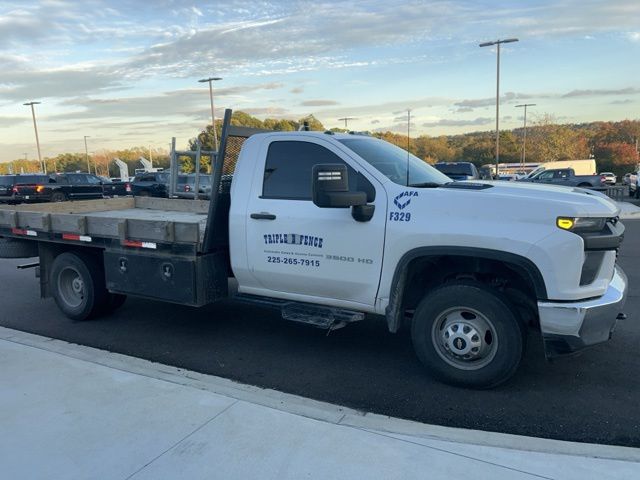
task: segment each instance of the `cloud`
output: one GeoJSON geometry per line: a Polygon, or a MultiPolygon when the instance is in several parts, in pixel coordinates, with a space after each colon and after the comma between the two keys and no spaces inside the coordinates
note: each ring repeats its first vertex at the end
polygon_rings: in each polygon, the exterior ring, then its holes
{"type": "Polygon", "coordinates": [[[25,118],[18,117],[4,116],[0,116],[0,127],[10,127],[12,126],[19,125],[26,122],[28,120],[25,118]]]}
{"type": "Polygon", "coordinates": [[[627,35],[627,36],[631,41],[636,42],[640,42],[640,31],[635,31],[637,32],[629,32],[627,35]]]}
{"type": "Polygon", "coordinates": [[[423,127],[436,127],[440,126],[451,127],[476,126],[485,125],[494,122],[496,118],[484,117],[479,117],[471,120],[459,119],[441,119],[437,121],[431,122],[427,122],[422,124],[423,127]]]}
{"type": "Polygon", "coordinates": [[[276,107],[262,107],[260,108],[242,108],[241,110],[246,113],[252,115],[257,116],[278,117],[282,117],[288,115],[290,115],[290,111],[284,108],[276,107]]]}
{"type": "Polygon", "coordinates": [[[374,119],[369,123],[374,124],[379,124],[380,122],[380,120],[376,119],[374,119]]]}
{"type": "Polygon", "coordinates": [[[633,103],[635,102],[631,99],[624,99],[622,100],[615,100],[610,102],[610,104],[615,105],[624,105],[633,103]]]}
{"type": "Polygon", "coordinates": [[[629,95],[636,94],[640,93],[640,88],[628,87],[629,88],[615,89],[598,89],[576,90],[571,91],[565,94],[561,95],[561,98],[584,97],[593,97],[611,95],[629,95]]]}
{"type": "Polygon", "coordinates": [[[291,88],[290,93],[295,94],[299,94],[303,93],[304,89],[301,87],[296,87],[292,89],[291,88]]]}
{"type": "MultiPolygon", "coordinates": [[[[109,98],[79,97],[70,98],[59,102],[64,107],[77,107],[81,109],[49,116],[50,119],[63,120],[76,120],[83,119],[124,117],[147,118],[157,127],[156,121],[169,115],[187,116],[193,119],[210,120],[208,89],[204,88],[192,88],[188,89],[175,90],[153,95],[109,98]]],[[[228,97],[233,98],[249,93],[264,90],[270,90],[281,87],[280,83],[271,82],[262,84],[236,86],[216,89],[216,97],[224,99],[228,97]]],[[[219,102],[215,117],[221,116],[222,106],[219,102]]],[[[231,101],[227,100],[227,104],[231,101]]]]}
{"type": "Polygon", "coordinates": [[[335,101],[329,100],[308,100],[310,101],[305,101],[300,103],[301,106],[315,107],[320,106],[329,106],[338,105],[339,103],[335,101]]]}

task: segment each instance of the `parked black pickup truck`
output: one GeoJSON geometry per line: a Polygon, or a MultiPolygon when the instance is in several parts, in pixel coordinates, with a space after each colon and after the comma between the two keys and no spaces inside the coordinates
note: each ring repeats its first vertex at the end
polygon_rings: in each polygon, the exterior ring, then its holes
{"type": "Polygon", "coordinates": [[[566,169],[551,169],[545,170],[532,177],[526,177],[517,181],[537,183],[553,184],[558,185],[584,187],[598,187],[605,186],[605,177],[601,175],[575,175],[575,171],[570,168],[566,169]]]}
{"type": "Polygon", "coordinates": [[[98,176],[84,173],[65,173],[61,174],[33,174],[6,176],[14,178],[6,180],[3,179],[2,183],[11,184],[0,189],[0,201],[7,203],[59,202],[69,200],[79,200],[103,198],[103,183],[98,176]]]}
{"type": "Polygon", "coordinates": [[[130,182],[127,182],[119,180],[113,180],[109,178],[103,177],[99,177],[103,184],[103,192],[105,197],[113,197],[128,196],[132,195],[132,190],[130,182]]]}
{"type": "Polygon", "coordinates": [[[144,172],[136,175],[131,185],[132,192],[134,196],[146,196],[168,198],[170,176],[168,172],[144,172]]]}

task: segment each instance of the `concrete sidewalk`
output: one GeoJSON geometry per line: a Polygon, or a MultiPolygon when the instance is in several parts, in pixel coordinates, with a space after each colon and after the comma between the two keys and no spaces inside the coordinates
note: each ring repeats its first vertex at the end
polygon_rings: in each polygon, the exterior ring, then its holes
{"type": "Polygon", "coordinates": [[[0,467],[3,478],[120,479],[240,479],[357,478],[502,479],[554,478],[561,479],[621,479],[640,478],[640,450],[628,448],[581,444],[425,425],[361,412],[274,391],[239,384],[226,380],[0,327],[0,467]]]}

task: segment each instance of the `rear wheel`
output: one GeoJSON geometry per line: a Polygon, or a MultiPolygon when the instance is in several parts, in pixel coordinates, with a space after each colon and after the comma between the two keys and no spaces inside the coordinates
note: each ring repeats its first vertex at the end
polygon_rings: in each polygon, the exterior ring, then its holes
{"type": "Polygon", "coordinates": [[[525,338],[525,328],[516,316],[516,311],[501,293],[477,282],[456,282],[436,289],[426,295],[417,308],[413,319],[412,336],[415,351],[432,375],[443,382],[457,386],[483,389],[494,387],[506,381],[516,372],[522,357],[525,338]]]}
{"type": "Polygon", "coordinates": [[[592,186],[588,183],[581,183],[577,185],[577,187],[586,188],[588,188],[592,186]]]}
{"type": "Polygon", "coordinates": [[[145,190],[141,190],[135,195],[143,197],[149,197],[150,195],[150,193],[149,192],[145,190]]]}
{"type": "Polygon", "coordinates": [[[67,317],[73,320],[86,320],[103,313],[109,299],[105,284],[104,275],[101,266],[95,259],[86,254],[65,252],[57,256],[53,262],[51,270],[50,283],[54,299],[59,308],[67,317]]]}
{"type": "Polygon", "coordinates": [[[67,196],[62,192],[57,191],[52,193],[50,201],[53,202],[62,202],[67,200],[67,196]]]}

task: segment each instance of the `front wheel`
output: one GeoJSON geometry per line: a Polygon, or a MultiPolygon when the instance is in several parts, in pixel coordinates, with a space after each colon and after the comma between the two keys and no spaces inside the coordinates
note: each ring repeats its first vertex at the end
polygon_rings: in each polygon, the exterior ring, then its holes
{"type": "Polygon", "coordinates": [[[495,387],[507,381],[516,371],[522,358],[525,337],[524,328],[507,299],[497,291],[476,282],[457,282],[438,288],[427,294],[419,304],[413,319],[412,336],[415,352],[434,377],[450,385],[482,389],[495,387]]]}

